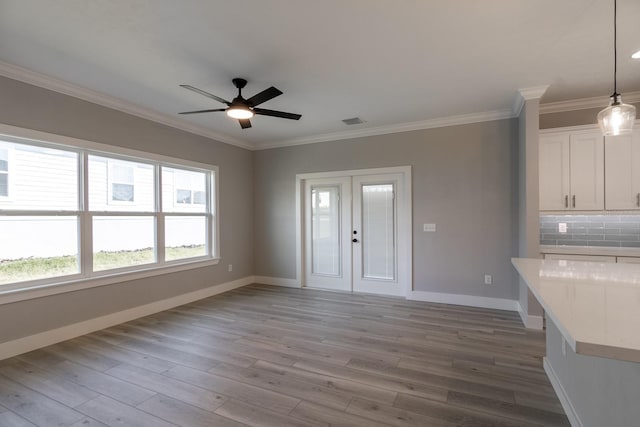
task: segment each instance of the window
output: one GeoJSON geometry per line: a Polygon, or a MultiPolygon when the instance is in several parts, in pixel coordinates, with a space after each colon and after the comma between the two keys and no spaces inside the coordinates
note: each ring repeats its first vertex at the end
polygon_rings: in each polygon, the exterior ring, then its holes
{"type": "Polygon", "coordinates": [[[124,162],[113,161],[109,161],[109,177],[110,201],[121,202],[134,202],[134,168],[130,165],[124,162]]]}
{"type": "MultiPolygon", "coordinates": [[[[135,156],[125,150],[112,153],[79,147],[0,136],[0,196],[8,196],[9,151],[11,151],[11,198],[0,203],[0,285],[20,287],[58,282],[62,276],[65,281],[164,267],[171,264],[214,259],[217,253],[216,242],[215,188],[216,168],[188,162],[177,164],[154,155],[135,152],[135,156]]],[[[86,143],[103,148],[100,144],[86,143]]]]}
{"type": "Polygon", "coordinates": [[[8,153],[8,149],[0,147],[0,197],[8,197],[9,193],[9,177],[8,168],[9,164],[8,153]]]}

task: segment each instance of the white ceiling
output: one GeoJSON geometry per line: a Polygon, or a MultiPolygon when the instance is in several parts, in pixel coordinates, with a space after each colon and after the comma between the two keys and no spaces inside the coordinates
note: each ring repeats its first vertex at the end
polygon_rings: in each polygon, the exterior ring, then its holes
{"type": "MultiPolygon", "coordinates": [[[[149,108],[258,148],[349,130],[377,128],[464,114],[509,111],[519,88],[549,85],[543,103],[603,95],[603,107],[612,91],[612,1],[598,0],[315,0],[0,0],[0,60],[149,108]],[[187,83],[230,100],[236,92],[230,81],[235,76],[250,80],[243,94],[248,97],[273,85],[285,93],[260,107],[303,114],[300,122],[260,116],[253,119],[253,128],[245,130],[222,113],[177,117],[179,111],[224,107],[214,101],[178,87],[187,83]],[[358,115],[366,124],[347,127],[340,120],[358,115]]],[[[640,0],[618,0],[618,22],[619,92],[640,91],[640,61],[629,58],[640,46],[640,0]]]]}

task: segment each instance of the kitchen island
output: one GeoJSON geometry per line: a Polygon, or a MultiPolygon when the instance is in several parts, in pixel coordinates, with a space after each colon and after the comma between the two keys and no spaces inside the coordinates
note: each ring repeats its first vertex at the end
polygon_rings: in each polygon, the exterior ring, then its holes
{"type": "Polygon", "coordinates": [[[553,260],[525,259],[513,258],[512,262],[519,274],[545,310],[547,352],[544,362],[544,368],[572,424],[578,426],[640,426],[640,265],[553,260]]]}

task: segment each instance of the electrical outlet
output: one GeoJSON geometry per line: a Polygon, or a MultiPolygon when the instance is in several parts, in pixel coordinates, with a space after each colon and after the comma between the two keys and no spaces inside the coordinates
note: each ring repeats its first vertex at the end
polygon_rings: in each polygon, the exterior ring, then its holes
{"type": "Polygon", "coordinates": [[[233,267],[232,264],[228,264],[228,272],[232,272],[233,271],[233,267]]]}
{"type": "Polygon", "coordinates": [[[566,357],[566,341],[563,336],[562,339],[562,346],[561,344],[562,355],[566,357]]]}
{"type": "Polygon", "coordinates": [[[567,224],[565,223],[558,223],[558,232],[561,233],[567,233],[567,224]]]}
{"type": "Polygon", "coordinates": [[[436,224],[430,223],[432,224],[425,224],[427,223],[423,224],[423,232],[436,232],[436,224]]]}
{"type": "Polygon", "coordinates": [[[492,283],[492,275],[486,274],[484,276],[484,283],[487,285],[491,285],[492,283]]]}

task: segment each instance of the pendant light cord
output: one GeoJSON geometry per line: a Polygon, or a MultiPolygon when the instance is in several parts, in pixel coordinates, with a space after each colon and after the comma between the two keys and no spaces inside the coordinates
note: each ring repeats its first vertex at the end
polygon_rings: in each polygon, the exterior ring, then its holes
{"type": "Polygon", "coordinates": [[[617,0],[614,0],[614,96],[617,95],[617,0]]]}

